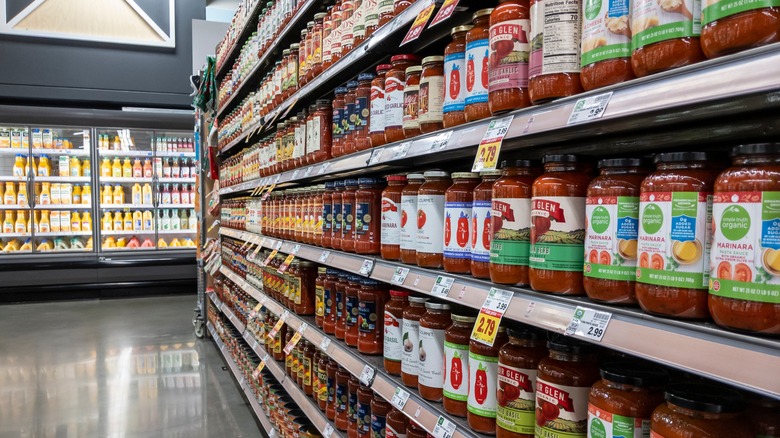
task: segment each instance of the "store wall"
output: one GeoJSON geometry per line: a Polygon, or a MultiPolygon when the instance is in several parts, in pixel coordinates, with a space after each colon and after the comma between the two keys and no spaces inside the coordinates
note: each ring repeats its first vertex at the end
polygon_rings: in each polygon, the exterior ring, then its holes
{"type": "Polygon", "coordinates": [[[192,19],[205,19],[205,0],[175,0],[175,48],[166,48],[111,44],[17,36],[0,35],[0,103],[29,103],[50,105],[59,104],[112,108],[127,106],[189,108],[191,88],[189,82],[192,66],[192,19]]]}

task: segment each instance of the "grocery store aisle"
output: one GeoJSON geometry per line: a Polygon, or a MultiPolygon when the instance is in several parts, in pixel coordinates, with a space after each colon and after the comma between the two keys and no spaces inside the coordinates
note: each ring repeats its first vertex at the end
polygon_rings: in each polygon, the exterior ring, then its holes
{"type": "Polygon", "coordinates": [[[21,437],[188,437],[260,437],[261,433],[249,408],[212,342],[197,340],[193,334],[191,319],[195,296],[171,297],[0,306],[0,438],[21,437]]]}

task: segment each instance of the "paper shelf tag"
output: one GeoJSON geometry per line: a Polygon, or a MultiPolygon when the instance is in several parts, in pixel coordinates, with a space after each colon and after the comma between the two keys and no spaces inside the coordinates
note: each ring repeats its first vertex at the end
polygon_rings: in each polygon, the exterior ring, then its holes
{"type": "Polygon", "coordinates": [[[437,135],[431,139],[430,152],[434,152],[446,149],[449,139],[451,136],[453,131],[448,131],[437,135]]]}
{"type": "Polygon", "coordinates": [[[404,158],[407,154],[412,144],[412,143],[408,141],[401,144],[396,151],[393,157],[393,160],[404,158]]]}
{"type": "Polygon", "coordinates": [[[332,434],[333,436],[334,429],[332,425],[331,424],[327,424],[322,432],[323,437],[326,438],[331,438],[332,434]]]}
{"type": "Polygon", "coordinates": [[[367,259],[366,258],[363,262],[359,271],[360,274],[364,276],[368,276],[370,275],[373,268],[374,264],[373,260],[367,259]]]}
{"type": "Polygon", "coordinates": [[[372,152],[367,164],[370,166],[380,162],[384,153],[384,149],[374,149],[372,152]]]}
{"type": "Polygon", "coordinates": [[[438,276],[432,289],[430,294],[437,295],[443,297],[447,296],[454,282],[453,278],[439,275],[441,276],[438,276]]]}
{"type": "Polygon", "coordinates": [[[571,321],[566,329],[565,334],[570,336],[574,335],[599,342],[602,340],[612,316],[610,312],[599,311],[577,306],[571,321]]]}
{"type": "Polygon", "coordinates": [[[391,284],[402,285],[407,277],[409,272],[409,268],[397,267],[391,279],[391,284]]]}
{"type": "Polygon", "coordinates": [[[401,46],[418,38],[422,32],[425,26],[433,13],[435,6],[435,0],[429,0],[429,3],[421,13],[417,16],[408,32],[402,41],[400,45],[401,46]]]}
{"type": "Polygon", "coordinates": [[[262,261],[263,266],[268,266],[269,263],[275,258],[278,253],[278,249],[274,249],[263,262],[262,261]]]}
{"type": "Polygon", "coordinates": [[[496,169],[502,143],[515,116],[511,115],[500,119],[492,120],[487,130],[480,143],[471,172],[479,172],[485,170],[492,170],[496,169]]]}
{"type": "Polygon", "coordinates": [[[410,393],[400,387],[396,387],[395,393],[394,394],[390,401],[393,406],[402,411],[407,402],[410,396],[410,393]]]}
{"type": "Polygon", "coordinates": [[[283,262],[277,270],[277,272],[282,274],[286,272],[291,264],[295,257],[295,254],[292,254],[292,253],[287,256],[283,262]]]}
{"type": "Polygon", "coordinates": [[[456,424],[440,415],[432,432],[432,435],[436,438],[452,438],[456,429],[456,424]]]}
{"type": "Polygon", "coordinates": [[[286,355],[289,355],[296,346],[302,336],[300,330],[293,335],[293,336],[290,341],[284,348],[283,350],[286,355]]]}
{"type": "Polygon", "coordinates": [[[495,341],[498,332],[498,328],[503,315],[508,308],[510,302],[513,296],[512,292],[495,288],[491,288],[482,306],[473,330],[471,335],[471,339],[487,345],[492,346],[495,341]]]}
{"type": "Polygon", "coordinates": [[[325,351],[326,351],[330,344],[331,344],[331,340],[329,337],[325,336],[322,340],[319,346],[320,350],[325,351]]]}
{"type": "Polygon", "coordinates": [[[254,318],[262,307],[262,303],[258,303],[252,310],[249,315],[249,318],[252,319],[254,318]]]}
{"type": "Polygon", "coordinates": [[[304,178],[308,178],[311,174],[313,170],[313,166],[308,166],[305,171],[303,176],[304,178]]]}
{"type": "Polygon", "coordinates": [[[366,386],[370,386],[373,380],[375,373],[375,369],[368,365],[365,365],[359,377],[360,382],[366,386]]]}
{"type": "Polygon", "coordinates": [[[291,177],[291,180],[296,180],[299,174],[300,170],[301,169],[295,169],[291,177]]]}
{"type": "Polygon", "coordinates": [[[440,9],[428,27],[430,28],[443,21],[451,17],[455,9],[459,2],[459,0],[445,0],[440,9]]]}
{"type": "Polygon", "coordinates": [[[317,260],[321,263],[325,263],[330,255],[330,251],[328,250],[326,250],[321,253],[319,259],[317,260]]]}
{"type": "Polygon", "coordinates": [[[602,117],[611,98],[613,92],[608,92],[606,93],[579,99],[575,104],[567,123],[569,125],[596,120],[602,117]]]}
{"type": "Polygon", "coordinates": [[[321,175],[325,173],[330,165],[330,162],[324,162],[320,167],[318,171],[318,175],[321,175]]]}

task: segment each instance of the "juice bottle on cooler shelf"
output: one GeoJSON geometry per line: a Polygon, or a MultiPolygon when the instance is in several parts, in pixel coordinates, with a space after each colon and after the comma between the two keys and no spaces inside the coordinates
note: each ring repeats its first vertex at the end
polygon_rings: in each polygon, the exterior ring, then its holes
{"type": "Polygon", "coordinates": [[[143,230],[146,231],[152,231],[154,227],[153,220],[154,222],[154,217],[152,211],[150,210],[145,210],[143,213],[143,230]]]}
{"type": "Polygon", "coordinates": [[[171,213],[170,224],[171,230],[177,231],[181,229],[181,223],[180,218],[178,214],[178,210],[174,209],[171,213]]]}
{"type": "Polygon", "coordinates": [[[185,158],[186,159],[182,159],[182,162],[180,168],[180,177],[183,178],[189,178],[192,176],[191,172],[191,168],[189,162],[189,160],[185,158]]]}
{"type": "Polygon", "coordinates": [[[25,211],[17,211],[15,224],[14,225],[14,232],[19,233],[27,233],[27,222],[25,216],[25,211]]]}
{"type": "Polygon", "coordinates": [[[126,211],[123,216],[123,229],[127,231],[130,231],[134,229],[134,226],[133,215],[130,211],[126,211]]]}
{"type": "Polygon", "coordinates": [[[4,197],[4,205],[12,205],[16,204],[16,193],[15,184],[12,182],[6,182],[5,186],[4,197]]]}
{"type": "Polygon", "coordinates": [[[154,159],[154,173],[158,178],[163,177],[163,159],[158,157],[154,159]]]}
{"type": "Polygon", "coordinates": [[[188,229],[193,231],[197,229],[197,225],[198,221],[197,220],[197,216],[195,212],[195,210],[190,210],[189,215],[188,225],[188,229]]]}
{"type": "Polygon", "coordinates": [[[71,212],[67,210],[63,210],[65,211],[60,211],[60,232],[71,232],[71,212]]]}
{"type": "Polygon", "coordinates": [[[5,213],[3,223],[3,233],[13,233],[14,231],[14,223],[13,212],[9,210],[6,210],[5,213]]]}
{"type": "Polygon", "coordinates": [[[73,185],[72,191],[71,192],[71,196],[72,204],[82,204],[82,187],[79,185],[73,185]]]}
{"type": "MultiPolygon", "coordinates": [[[[81,216],[78,212],[74,212],[71,214],[70,223],[70,228],[72,232],[78,232],[82,231],[82,221],[81,216]]],[[[88,215],[88,212],[83,213],[88,215]]]]}
{"type": "Polygon", "coordinates": [[[16,204],[20,206],[28,206],[27,188],[26,183],[18,183],[18,187],[16,204]]]}
{"type": "Polygon", "coordinates": [[[51,232],[60,232],[61,230],[61,221],[60,216],[61,218],[60,211],[58,210],[53,210],[51,211],[50,212],[50,224],[51,232]]]}
{"type": "Polygon", "coordinates": [[[38,166],[37,175],[46,177],[51,176],[52,172],[51,164],[48,155],[42,155],[39,160],[38,166]]]}
{"type": "Polygon", "coordinates": [[[107,205],[113,204],[113,191],[110,185],[104,185],[101,194],[101,202],[102,204],[107,205]]]}
{"type": "Polygon", "coordinates": [[[84,212],[82,215],[81,228],[82,232],[91,232],[92,230],[92,223],[91,216],[90,212],[84,212]]]}
{"type": "Polygon", "coordinates": [[[51,196],[50,183],[45,182],[41,184],[41,189],[40,193],[38,197],[39,203],[42,205],[49,205],[52,203],[51,196]]]}
{"type": "Polygon", "coordinates": [[[143,166],[143,177],[146,178],[151,178],[153,175],[153,171],[151,161],[147,158],[148,159],[144,159],[143,166]]]}
{"type": "Polygon", "coordinates": [[[139,158],[135,158],[135,159],[132,166],[132,177],[136,178],[140,178],[143,177],[143,167],[139,158]]]}
{"type": "Polygon", "coordinates": [[[172,172],[172,167],[170,161],[171,160],[162,160],[162,177],[167,178],[171,178],[172,172]]]}
{"type": "Polygon", "coordinates": [[[66,177],[70,175],[70,161],[68,157],[63,155],[58,158],[57,163],[57,174],[62,177],[66,177]]]}
{"type": "Polygon", "coordinates": [[[69,175],[72,177],[78,177],[82,176],[82,165],[80,160],[76,157],[71,157],[70,160],[69,175]]]}
{"type": "Polygon", "coordinates": [[[123,161],[122,168],[122,177],[127,178],[132,178],[133,176],[133,168],[131,162],[129,158],[125,157],[123,161]]]}
{"type": "Polygon", "coordinates": [[[145,205],[151,205],[153,196],[152,187],[149,183],[145,183],[142,188],[142,203],[145,205]]]}
{"type": "Polygon", "coordinates": [[[135,231],[142,231],[143,227],[143,214],[141,210],[135,210],[133,213],[133,225],[132,229],[135,231]]]}
{"type": "Polygon", "coordinates": [[[181,204],[181,192],[179,186],[179,184],[174,184],[171,193],[171,204],[177,204],[175,205],[181,204]]]}
{"type": "Polygon", "coordinates": [[[125,195],[123,187],[121,185],[117,185],[114,187],[113,194],[113,200],[114,204],[124,204],[125,202],[125,195]]]}
{"type": "Polygon", "coordinates": [[[113,215],[113,225],[114,231],[123,231],[124,229],[124,222],[122,214],[120,211],[116,211],[113,215]]]}
{"type": "Polygon", "coordinates": [[[39,211],[35,211],[30,215],[28,215],[27,224],[27,226],[28,232],[32,232],[34,229],[34,232],[38,233],[39,232],[38,227],[39,211]]]}
{"type": "Polygon", "coordinates": [[[105,211],[103,215],[101,222],[101,230],[104,231],[112,231],[113,229],[113,221],[111,213],[109,211],[105,211]]]}
{"type": "Polygon", "coordinates": [[[183,209],[182,208],[179,212],[180,229],[184,230],[188,230],[189,228],[189,219],[187,215],[187,210],[183,209]]]}
{"type": "Polygon", "coordinates": [[[142,188],[140,184],[139,183],[135,183],[132,187],[132,193],[131,200],[132,204],[137,205],[141,204],[143,200],[142,192],[142,188]]]}
{"type": "Polygon", "coordinates": [[[179,178],[181,174],[179,162],[179,160],[174,158],[172,159],[171,160],[171,177],[174,178],[179,178]]]}
{"type": "Polygon", "coordinates": [[[111,177],[112,175],[112,168],[110,160],[107,158],[103,158],[101,162],[101,167],[100,165],[101,173],[101,177],[111,177]]]}
{"type": "Polygon", "coordinates": [[[159,248],[167,248],[168,246],[167,242],[162,238],[160,238],[157,244],[159,248]]]}
{"type": "Polygon", "coordinates": [[[161,196],[161,204],[166,205],[170,205],[171,203],[171,193],[170,186],[169,184],[165,184],[162,191],[161,196]]]}
{"type": "Polygon", "coordinates": [[[89,184],[85,184],[82,189],[82,194],[81,196],[83,205],[90,205],[91,203],[91,187],[89,184]]]}
{"type": "Polygon", "coordinates": [[[166,209],[160,212],[160,229],[166,231],[171,229],[171,225],[170,216],[169,210],[166,209]]]}
{"type": "Polygon", "coordinates": [[[115,178],[123,177],[122,176],[122,165],[120,160],[119,157],[115,157],[112,163],[111,167],[112,171],[111,176],[115,178]]]}
{"type": "Polygon", "coordinates": [[[68,204],[68,205],[72,204],[72,184],[68,183],[60,183],[60,196],[61,204],[68,204]]]}
{"type": "Polygon", "coordinates": [[[22,177],[26,175],[25,170],[25,160],[24,156],[20,154],[21,155],[16,155],[15,161],[13,167],[13,176],[18,177],[22,177]]]}
{"type": "Polygon", "coordinates": [[[122,150],[121,149],[121,142],[119,136],[114,136],[111,146],[111,150],[116,151],[122,150]]]}
{"type": "Polygon", "coordinates": [[[91,175],[91,164],[89,158],[84,158],[86,159],[82,159],[81,176],[86,177],[90,177],[91,175]]]}
{"type": "Polygon", "coordinates": [[[61,200],[61,184],[59,183],[51,183],[50,187],[50,191],[51,203],[56,205],[62,203],[61,200]]]}
{"type": "Polygon", "coordinates": [[[50,211],[48,210],[41,210],[41,216],[39,221],[38,230],[41,233],[47,233],[51,232],[51,228],[50,211]]]}

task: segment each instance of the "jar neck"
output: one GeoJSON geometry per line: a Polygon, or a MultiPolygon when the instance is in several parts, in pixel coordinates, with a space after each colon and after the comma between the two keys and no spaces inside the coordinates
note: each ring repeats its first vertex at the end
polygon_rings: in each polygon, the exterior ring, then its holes
{"type": "Polygon", "coordinates": [[[488,25],[490,16],[489,15],[485,15],[474,19],[473,23],[475,27],[488,25]]]}
{"type": "Polygon", "coordinates": [[[462,32],[457,32],[451,35],[454,42],[465,42],[466,31],[460,31],[462,32]]]}
{"type": "Polygon", "coordinates": [[[429,177],[425,179],[426,184],[428,182],[443,182],[448,181],[448,178],[444,177],[429,177]]]}
{"type": "Polygon", "coordinates": [[[394,296],[391,295],[390,301],[402,303],[407,303],[407,299],[406,297],[394,296]]]}
{"type": "Polygon", "coordinates": [[[548,163],[544,165],[544,170],[547,172],[557,172],[574,171],[579,170],[580,165],[577,163],[548,163]]]}
{"type": "Polygon", "coordinates": [[[532,175],[532,171],[530,167],[523,167],[517,168],[513,167],[511,168],[507,168],[502,171],[502,176],[513,176],[532,175]]]}
{"type": "Polygon", "coordinates": [[[450,310],[438,309],[426,309],[429,314],[438,316],[443,315],[449,317],[451,314],[450,310]]]}
{"type": "Polygon", "coordinates": [[[424,308],[425,304],[424,303],[420,303],[410,302],[410,306],[413,307],[420,307],[424,308]]]}
{"type": "Polygon", "coordinates": [[[545,341],[540,339],[525,339],[510,337],[510,342],[515,345],[522,347],[533,348],[542,347],[545,345],[545,341]]]}
{"type": "Polygon", "coordinates": [[[601,379],[607,387],[619,390],[631,392],[637,392],[649,389],[648,388],[639,386],[614,382],[606,379],[601,379]]]}
{"type": "Polygon", "coordinates": [[[474,323],[473,322],[471,323],[456,321],[453,320],[452,324],[457,328],[470,329],[472,328],[474,323]]]}
{"type": "Polygon", "coordinates": [[[748,155],[744,156],[738,156],[734,158],[733,162],[735,165],[752,166],[760,165],[765,164],[769,164],[780,163],[780,156],[776,155],[748,155]]]}
{"type": "Polygon", "coordinates": [[[645,173],[642,168],[636,167],[616,167],[612,168],[604,168],[600,169],[601,175],[609,175],[630,174],[640,174],[645,173]]]}
{"type": "Polygon", "coordinates": [[[673,411],[680,414],[694,418],[697,418],[711,420],[723,420],[734,419],[739,417],[739,413],[712,413],[700,411],[682,407],[675,404],[667,401],[667,406],[673,411]]]}
{"type": "Polygon", "coordinates": [[[549,353],[551,358],[555,360],[567,362],[583,362],[588,361],[591,357],[591,355],[585,354],[576,354],[551,350],[549,353]]]}
{"type": "Polygon", "coordinates": [[[474,186],[480,183],[480,179],[454,179],[452,184],[459,185],[465,185],[474,186]]]}
{"type": "Polygon", "coordinates": [[[406,181],[388,181],[388,186],[404,186],[406,185],[406,181]]]}
{"type": "Polygon", "coordinates": [[[691,169],[702,169],[708,166],[706,162],[671,162],[669,163],[658,163],[657,168],[659,170],[668,170],[691,169]]]}

